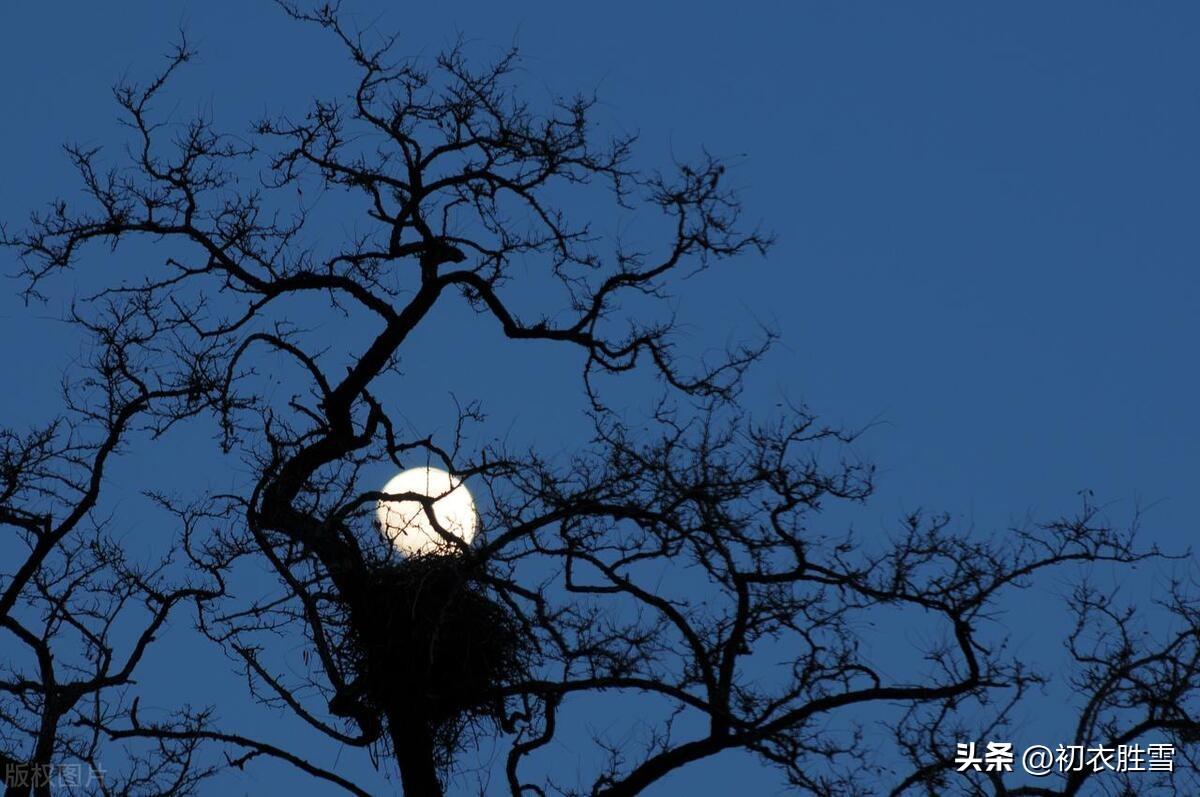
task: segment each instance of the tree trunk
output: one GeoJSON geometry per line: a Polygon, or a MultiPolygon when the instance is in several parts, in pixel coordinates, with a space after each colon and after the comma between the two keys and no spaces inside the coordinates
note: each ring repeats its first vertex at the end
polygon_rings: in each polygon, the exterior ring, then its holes
{"type": "Polygon", "coordinates": [[[397,762],[399,767],[404,797],[443,797],[443,788],[438,776],[432,737],[425,722],[400,710],[388,712],[388,723],[397,762]]]}

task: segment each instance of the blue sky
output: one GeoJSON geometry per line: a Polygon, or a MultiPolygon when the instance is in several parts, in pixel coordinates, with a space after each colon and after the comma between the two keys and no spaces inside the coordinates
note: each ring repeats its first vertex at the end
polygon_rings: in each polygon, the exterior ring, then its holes
{"type": "MultiPolygon", "coordinates": [[[[855,426],[876,422],[856,448],[880,467],[879,492],[852,522],[865,533],[883,533],[905,509],[929,506],[983,530],[1071,510],[1086,487],[1120,520],[1142,503],[1147,540],[1181,550],[1197,535],[1194,502],[1200,471],[1200,284],[1196,220],[1200,204],[1200,6],[1189,3],[744,2],[735,4],[389,3],[346,2],[363,22],[401,31],[400,52],[429,53],[461,32],[484,51],[520,42],[530,91],[597,89],[603,121],[641,133],[639,159],[653,164],[707,149],[733,157],[748,213],[778,233],[778,245],[765,261],[745,260],[684,284],[680,306],[698,351],[753,332],[756,319],[778,327],[781,343],[751,379],[747,402],[768,409],[782,396],[803,400],[827,418],[855,426]]],[[[327,40],[289,23],[266,2],[142,2],[58,5],[12,0],[0,8],[0,73],[6,105],[0,128],[0,219],[16,218],[71,183],[61,141],[114,141],[116,112],[108,88],[118,77],[148,75],[181,25],[203,56],[174,89],[182,113],[205,106],[222,128],[242,130],[264,110],[302,108],[313,95],[341,92],[348,84],[345,63],[327,40]]],[[[415,423],[440,417],[449,390],[485,399],[497,427],[549,442],[574,429],[580,403],[573,370],[552,354],[503,353],[492,329],[468,326],[451,309],[433,325],[408,366],[441,380],[410,409],[415,423]]],[[[10,289],[0,294],[4,366],[30,375],[0,390],[0,413],[8,425],[41,419],[78,345],[56,317],[74,288],[65,280],[47,306],[23,306],[10,289]]],[[[657,793],[769,793],[777,781],[750,759],[736,758],[682,776],[657,793]]],[[[133,490],[163,455],[148,453],[123,466],[116,489],[133,490]]],[[[213,479],[175,453],[181,483],[213,479]]],[[[1031,654],[1052,658],[1058,646],[1029,630],[1031,654]]]]}

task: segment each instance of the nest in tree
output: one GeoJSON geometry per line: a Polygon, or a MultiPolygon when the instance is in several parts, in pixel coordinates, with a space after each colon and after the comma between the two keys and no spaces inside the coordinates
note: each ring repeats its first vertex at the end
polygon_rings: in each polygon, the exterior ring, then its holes
{"type": "MultiPolygon", "coordinates": [[[[378,566],[371,571],[356,607],[349,611],[348,657],[355,672],[350,695],[339,695],[334,701],[349,699],[379,717],[424,725],[445,753],[455,745],[463,728],[473,720],[503,721],[504,704],[495,693],[528,671],[528,644],[512,612],[488,596],[459,556],[426,556],[378,566]]],[[[331,702],[333,712],[350,715],[331,702]]]]}

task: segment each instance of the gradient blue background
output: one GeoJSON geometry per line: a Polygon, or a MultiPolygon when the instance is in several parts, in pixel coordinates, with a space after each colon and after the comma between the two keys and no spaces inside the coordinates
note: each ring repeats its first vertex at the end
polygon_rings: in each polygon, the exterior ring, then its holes
{"type": "MultiPolygon", "coordinates": [[[[1200,5],[1183,2],[688,3],[391,3],[347,2],[362,22],[401,31],[400,52],[430,54],[460,31],[486,50],[519,41],[531,90],[598,88],[603,119],[641,132],[641,156],[650,163],[708,148],[736,159],[749,214],[778,232],[779,243],[766,262],[745,261],[691,281],[680,290],[698,348],[745,336],[759,319],[777,326],[782,342],[751,381],[750,403],[767,408],[781,395],[804,400],[830,420],[875,425],[855,449],[881,466],[878,495],[853,521],[865,535],[882,533],[908,508],[943,509],[980,530],[1071,511],[1082,488],[1092,489],[1118,521],[1146,504],[1145,539],[1182,551],[1197,533],[1195,497],[1200,468],[1200,278],[1197,273],[1200,166],[1200,5]]],[[[311,97],[344,91],[352,73],[328,39],[288,22],[269,2],[52,3],[10,0],[0,7],[0,219],[13,220],[74,182],[58,146],[64,140],[115,141],[110,86],[120,75],[148,76],[181,24],[202,53],[171,94],[183,115],[205,106],[224,129],[243,130],[262,110],[303,108],[311,97]]],[[[510,352],[485,324],[466,329],[462,308],[439,313],[408,365],[442,377],[446,385],[412,401],[415,423],[444,411],[446,390],[484,399],[499,430],[520,429],[529,440],[557,441],[579,429],[575,369],[551,352],[510,352]]],[[[0,295],[0,360],[7,377],[0,393],[0,417],[7,426],[32,423],[53,410],[59,376],[79,350],[73,333],[56,320],[75,287],[66,278],[46,305],[22,306],[11,282],[0,295]]],[[[189,646],[185,629],[159,646],[154,663],[169,693],[173,677],[206,682],[229,727],[260,720],[242,707],[238,681],[216,676],[222,661],[189,646]]],[[[748,757],[729,754],[672,778],[653,794],[768,794],[780,788],[777,776],[748,757]]],[[[113,473],[113,490],[134,495],[146,474],[167,466],[182,484],[215,484],[211,460],[176,450],[135,453],[113,473]]],[[[1039,634],[1029,614],[1013,613],[1012,630],[1032,657],[1050,662],[1062,654],[1054,634],[1039,634]]],[[[275,793],[295,781],[268,767],[223,782],[221,793],[275,793]]],[[[0,252],[0,272],[14,271],[9,254],[0,252]]]]}

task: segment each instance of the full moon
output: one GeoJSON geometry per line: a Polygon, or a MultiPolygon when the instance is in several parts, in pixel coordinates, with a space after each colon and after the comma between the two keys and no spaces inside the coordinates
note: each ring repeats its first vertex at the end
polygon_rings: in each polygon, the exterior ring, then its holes
{"type": "MultiPolygon", "coordinates": [[[[476,534],[478,521],[473,500],[462,480],[454,478],[446,471],[430,467],[418,467],[403,471],[387,482],[382,491],[389,494],[414,493],[434,498],[433,513],[438,525],[446,532],[469,544],[476,534]]],[[[456,553],[460,549],[454,543],[445,539],[430,520],[422,503],[414,500],[396,500],[380,499],[377,505],[376,514],[378,527],[396,549],[407,556],[456,553]]]]}

